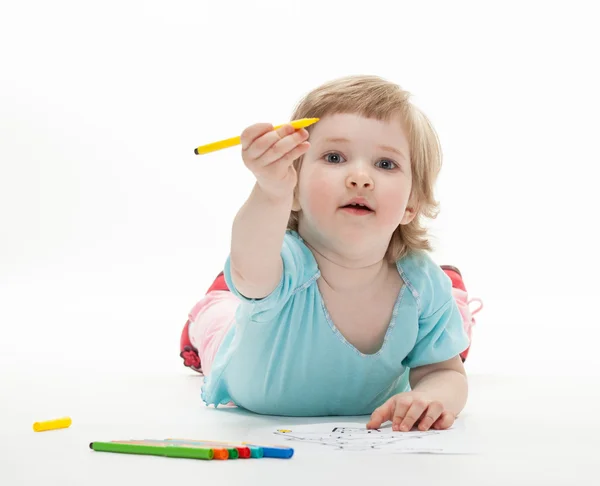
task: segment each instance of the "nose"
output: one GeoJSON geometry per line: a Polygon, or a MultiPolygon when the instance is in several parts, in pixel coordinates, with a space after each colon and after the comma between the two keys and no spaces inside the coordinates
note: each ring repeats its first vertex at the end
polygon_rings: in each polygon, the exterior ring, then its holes
{"type": "Polygon", "coordinates": [[[363,169],[357,168],[350,173],[349,173],[346,179],[346,185],[348,188],[359,189],[373,189],[373,181],[369,174],[363,169]]]}

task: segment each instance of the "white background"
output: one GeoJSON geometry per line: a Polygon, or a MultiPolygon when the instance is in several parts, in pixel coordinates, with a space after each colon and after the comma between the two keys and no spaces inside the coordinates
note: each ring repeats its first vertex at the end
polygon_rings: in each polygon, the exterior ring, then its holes
{"type": "MultiPolygon", "coordinates": [[[[378,74],[404,86],[433,121],[444,147],[444,165],[437,191],[443,212],[431,225],[436,247],[434,259],[460,267],[471,295],[484,299],[466,369],[473,375],[560,376],[559,380],[598,374],[598,231],[598,115],[600,104],[597,50],[600,40],[592,2],[375,2],[352,6],[347,1],[265,1],[234,4],[202,1],[56,2],[5,2],[0,9],[0,379],[14,412],[33,396],[21,394],[45,384],[35,403],[52,403],[60,393],[50,385],[59,376],[85,377],[138,369],[162,375],[182,372],[178,340],[188,312],[221,269],[227,254],[232,219],[251,189],[253,179],[240,160],[239,147],[200,157],[193,154],[195,146],[239,134],[247,125],[260,121],[285,123],[299,98],[322,82],[349,74],[378,74]]],[[[19,416],[27,428],[42,417],[19,416]]]]}
{"type": "Polygon", "coordinates": [[[597,209],[599,79],[595,51],[600,39],[588,3],[489,3],[370,2],[368,10],[336,2],[247,2],[236,7],[208,2],[57,2],[19,2],[2,8],[0,19],[1,68],[0,73],[0,314],[2,355],[37,362],[95,360],[135,361],[138,366],[178,366],[178,338],[188,310],[199,299],[222,266],[228,250],[231,220],[251,189],[252,177],[242,164],[238,147],[201,157],[193,155],[195,146],[238,134],[248,125],[260,121],[279,123],[289,120],[294,104],[309,90],[330,78],[357,73],[373,73],[391,79],[414,93],[414,101],[431,117],[441,137],[445,159],[437,191],[442,211],[432,225],[437,261],[460,267],[471,295],[483,298],[486,307],[478,316],[469,368],[474,372],[554,372],[566,366],[580,373],[592,363],[598,324],[595,308],[598,236],[594,223],[597,209]]]}
{"type": "Polygon", "coordinates": [[[210,2],[63,2],[15,2],[0,13],[1,68],[0,73],[0,312],[2,357],[11,361],[79,363],[89,359],[104,367],[106,359],[148,367],[178,366],[178,338],[188,310],[203,294],[227,256],[232,218],[249,193],[253,176],[244,168],[237,147],[199,158],[192,151],[198,145],[237,134],[256,121],[285,122],[299,98],[321,82],[346,74],[375,73],[402,84],[432,119],[441,136],[445,158],[438,189],[442,212],[432,225],[437,261],[460,267],[471,295],[484,299],[485,309],[478,315],[469,367],[472,372],[556,372],[558,367],[582,372],[593,363],[599,321],[595,312],[598,237],[595,225],[597,207],[599,80],[594,51],[600,40],[590,11],[584,3],[499,5],[371,2],[369,10],[333,3],[260,2],[236,7],[210,2]]]}

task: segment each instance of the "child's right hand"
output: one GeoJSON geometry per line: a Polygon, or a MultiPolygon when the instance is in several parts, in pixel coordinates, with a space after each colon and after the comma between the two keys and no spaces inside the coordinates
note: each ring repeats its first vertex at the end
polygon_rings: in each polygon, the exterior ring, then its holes
{"type": "Polygon", "coordinates": [[[274,131],[273,125],[265,123],[259,123],[250,126],[244,130],[241,136],[242,156],[244,163],[255,176],[258,184],[265,194],[274,198],[280,198],[288,196],[293,193],[297,180],[297,175],[292,163],[307,151],[310,145],[307,141],[309,133],[304,128],[297,130],[287,124],[274,131]]]}

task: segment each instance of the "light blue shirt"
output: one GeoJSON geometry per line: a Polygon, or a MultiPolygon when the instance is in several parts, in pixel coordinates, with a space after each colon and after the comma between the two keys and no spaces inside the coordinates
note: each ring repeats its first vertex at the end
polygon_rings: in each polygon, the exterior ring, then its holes
{"type": "Polygon", "coordinates": [[[363,354],[347,341],[332,322],[317,284],[320,273],[316,260],[297,232],[287,230],[282,247],[283,273],[277,288],[263,299],[248,299],[239,293],[231,281],[230,258],[225,262],[224,275],[230,290],[241,299],[235,323],[225,337],[215,357],[211,370],[202,387],[202,398],[207,405],[225,404],[231,401],[238,406],[259,414],[292,416],[367,415],[393,395],[410,389],[408,378],[408,369],[450,359],[468,347],[469,343],[459,311],[451,292],[451,281],[439,266],[435,264],[425,252],[413,252],[397,262],[397,269],[404,282],[394,306],[392,317],[381,349],[373,354],[363,354]]]}

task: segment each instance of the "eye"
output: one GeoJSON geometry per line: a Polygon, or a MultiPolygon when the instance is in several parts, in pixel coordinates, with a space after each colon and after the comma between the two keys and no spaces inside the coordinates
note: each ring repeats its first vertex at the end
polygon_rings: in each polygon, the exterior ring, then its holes
{"type": "Polygon", "coordinates": [[[340,154],[336,153],[330,153],[325,155],[325,160],[330,163],[335,164],[337,164],[341,162],[343,158],[340,154]]]}
{"type": "Polygon", "coordinates": [[[384,169],[389,170],[390,170],[398,166],[395,162],[389,159],[383,159],[378,162],[378,166],[384,169]]]}

